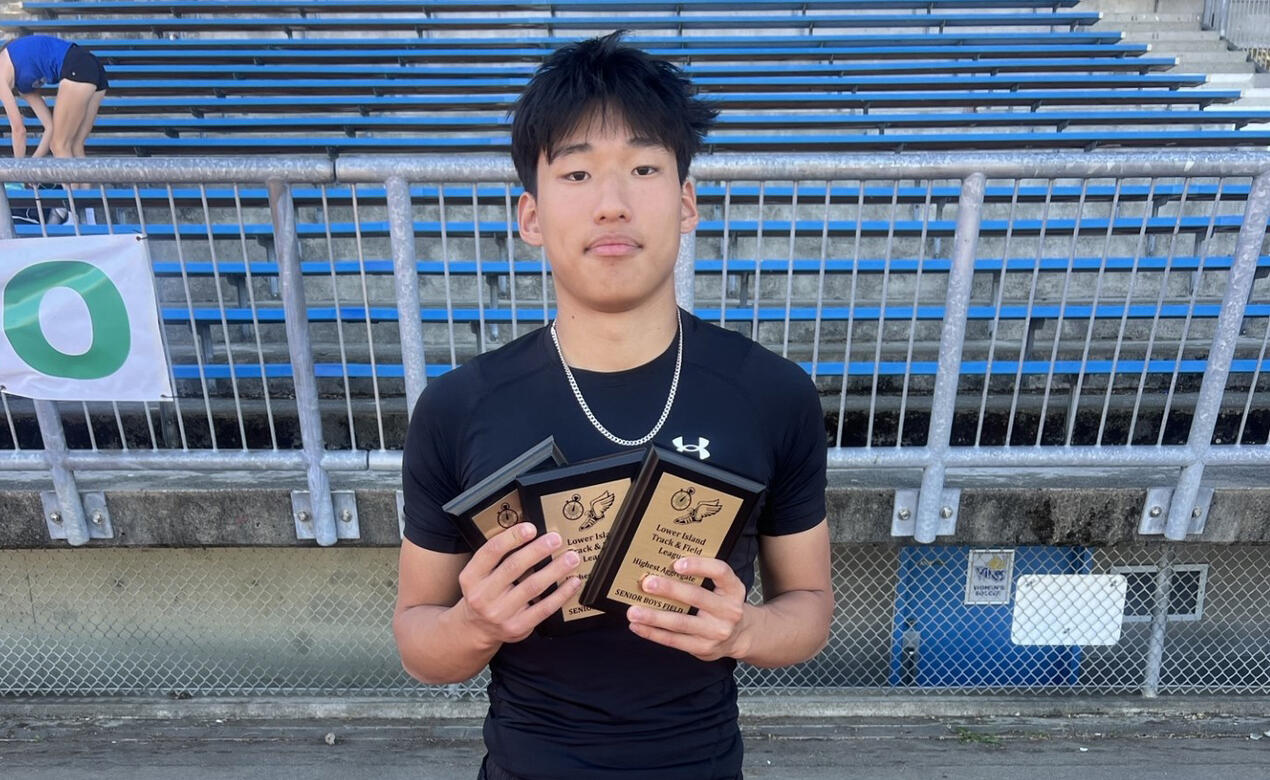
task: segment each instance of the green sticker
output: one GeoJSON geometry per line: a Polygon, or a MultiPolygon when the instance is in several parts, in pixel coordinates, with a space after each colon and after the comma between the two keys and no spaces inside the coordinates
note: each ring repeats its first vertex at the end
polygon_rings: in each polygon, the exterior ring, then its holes
{"type": "Polygon", "coordinates": [[[11,278],[3,293],[3,326],[5,333],[18,356],[35,370],[50,376],[72,379],[99,379],[113,374],[125,363],[130,352],[131,335],[126,304],[118,289],[108,276],[95,266],[81,261],[59,260],[39,263],[24,269],[11,278]],[[40,306],[47,292],[58,287],[66,287],[80,295],[88,309],[92,331],[92,344],[85,353],[78,355],[66,354],[53,347],[44,335],[39,319],[40,306]]]}

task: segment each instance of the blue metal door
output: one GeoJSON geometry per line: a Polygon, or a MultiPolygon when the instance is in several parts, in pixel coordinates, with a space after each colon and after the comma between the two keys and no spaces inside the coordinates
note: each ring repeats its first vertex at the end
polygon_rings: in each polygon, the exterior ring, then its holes
{"type": "Polygon", "coordinates": [[[998,687],[1072,685],[1078,680],[1080,647],[1018,646],[1010,641],[1014,585],[1021,574],[1073,574],[1090,572],[1091,554],[1084,547],[1015,547],[1010,603],[999,605],[965,604],[967,569],[971,548],[962,546],[912,546],[901,549],[893,623],[890,680],[891,686],[946,687],[998,687]]]}

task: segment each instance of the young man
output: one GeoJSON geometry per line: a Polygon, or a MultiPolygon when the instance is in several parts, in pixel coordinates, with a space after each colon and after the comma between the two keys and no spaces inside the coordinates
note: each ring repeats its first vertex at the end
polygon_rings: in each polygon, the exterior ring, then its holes
{"type": "Polygon", "coordinates": [[[405,526],[394,631],[404,668],[429,683],[463,682],[490,665],[489,708],[484,731],[487,753],[481,778],[735,778],[741,775],[742,754],[733,671],[737,660],[773,668],[815,656],[826,641],[833,605],[825,508],[826,439],[818,393],[803,370],[739,335],[705,323],[675,305],[673,272],[681,234],[693,230],[699,218],[688,166],[714,116],[674,67],[626,46],[617,34],[564,47],[545,61],[518,102],[513,123],[513,157],[526,192],[519,201],[519,233],[528,244],[544,247],[552,268],[558,308],[557,320],[430,383],[413,413],[404,454],[405,526]],[[533,629],[579,590],[577,553],[568,551],[538,573],[532,567],[561,545],[558,534],[537,535],[527,522],[514,526],[472,553],[440,506],[549,434],[572,462],[613,453],[650,440],[767,485],[765,504],[728,561],[685,557],[677,570],[714,580],[714,592],[663,576],[644,578],[645,590],[697,606],[694,617],[631,607],[626,623],[549,639],[533,629]],[[758,556],[766,600],[761,607],[746,603],[758,556]],[[534,602],[552,583],[563,583],[550,596],[534,602]]]}

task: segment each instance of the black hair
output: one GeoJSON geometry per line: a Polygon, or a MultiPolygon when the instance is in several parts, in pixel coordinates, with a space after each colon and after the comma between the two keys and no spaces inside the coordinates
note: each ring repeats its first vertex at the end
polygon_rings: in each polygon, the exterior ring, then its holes
{"type": "Polygon", "coordinates": [[[523,187],[532,194],[536,194],[538,158],[544,152],[550,162],[554,149],[584,123],[598,119],[603,123],[621,121],[638,137],[654,140],[675,154],[680,182],[686,180],[691,160],[701,147],[704,137],[718,113],[714,107],[695,96],[695,88],[676,66],[621,42],[622,30],[608,35],[566,45],[551,54],[537,70],[512,110],[512,158],[523,187]]]}

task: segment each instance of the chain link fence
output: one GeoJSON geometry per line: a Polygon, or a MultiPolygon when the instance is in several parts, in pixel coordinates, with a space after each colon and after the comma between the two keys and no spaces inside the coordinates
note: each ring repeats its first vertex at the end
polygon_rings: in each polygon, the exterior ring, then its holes
{"type": "MultiPolygon", "coordinates": [[[[800,694],[831,691],[996,694],[1134,694],[1150,688],[1159,693],[1270,693],[1270,601],[1264,597],[1270,546],[1144,544],[1109,547],[1021,547],[995,552],[1013,556],[1008,602],[966,605],[968,564],[973,551],[961,546],[841,545],[834,547],[833,570],[838,605],[828,647],[813,660],[780,670],[740,667],[737,678],[746,694],[800,694]],[[1127,592],[1122,612],[1108,624],[1120,635],[1112,645],[1020,645],[1019,624],[1026,621],[1027,577],[1123,574],[1127,592]],[[1155,595],[1164,562],[1172,577],[1167,616],[1158,609],[1155,595]]],[[[4,551],[0,577],[0,692],[4,695],[142,695],[146,696],[367,695],[482,698],[487,676],[462,684],[426,687],[402,672],[390,631],[396,572],[396,551],[384,549],[247,549],[54,550],[4,551]]],[[[1081,629],[1102,606],[1097,594],[1071,600],[1065,610],[1031,613],[1032,623],[1081,629]]]]}

